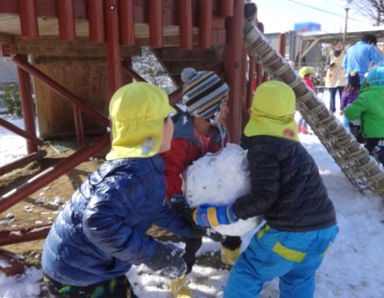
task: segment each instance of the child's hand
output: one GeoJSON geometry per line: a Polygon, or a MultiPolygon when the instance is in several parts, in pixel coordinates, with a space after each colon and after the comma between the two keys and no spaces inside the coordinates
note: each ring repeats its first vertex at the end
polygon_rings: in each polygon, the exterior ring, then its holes
{"type": "Polygon", "coordinates": [[[220,225],[226,225],[237,222],[237,219],[233,212],[232,205],[213,206],[211,205],[203,205],[193,210],[192,217],[194,222],[198,225],[204,227],[214,227],[220,225]]]}
{"type": "Polygon", "coordinates": [[[176,280],[181,278],[185,274],[187,270],[187,266],[185,262],[182,257],[184,251],[177,247],[173,245],[168,244],[164,244],[159,242],[157,251],[155,255],[152,260],[146,265],[154,271],[159,271],[160,275],[170,279],[176,280]]]}

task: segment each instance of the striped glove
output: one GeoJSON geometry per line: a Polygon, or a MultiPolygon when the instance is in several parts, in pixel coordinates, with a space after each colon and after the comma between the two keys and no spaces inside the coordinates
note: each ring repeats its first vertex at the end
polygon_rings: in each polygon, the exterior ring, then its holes
{"type": "Polygon", "coordinates": [[[203,205],[193,210],[192,217],[194,222],[198,225],[204,227],[214,227],[220,225],[226,225],[234,223],[239,219],[234,215],[232,205],[223,205],[219,206],[207,205],[203,205]]]}

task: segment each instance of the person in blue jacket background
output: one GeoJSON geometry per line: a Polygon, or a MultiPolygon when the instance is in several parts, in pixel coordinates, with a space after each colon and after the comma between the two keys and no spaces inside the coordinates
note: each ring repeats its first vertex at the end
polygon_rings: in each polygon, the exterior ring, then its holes
{"type": "Polygon", "coordinates": [[[255,92],[250,110],[250,118],[244,130],[243,147],[248,150],[247,157],[249,164],[251,187],[250,193],[237,199],[233,204],[217,206],[201,206],[192,210],[192,218],[200,226],[208,227],[236,222],[239,218],[243,219],[263,215],[267,223],[253,237],[245,251],[241,254],[230,273],[224,294],[224,298],[258,297],[264,283],[279,276],[280,297],[299,298],[313,298],[315,287],[315,273],[322,261],[327,250],[335,238],[338,231],[334,206],[328,195],[314,160],[300,143],[294,117],[296,103],[294,91],[282,81],[269,81],[260,85],[255,92]]]}
{"type": "MultiPolygon", "coordinates": [[[[160,89],[147,83],[140,82],[126,85],[117,90],[110,101],[109,110],[111,122],[112,146],[104,164],[86,180],[74,194],[54,223],[45,242],[42,255],[42,267],[44,274],[44,280],[50,293],[56,297],[125,297],[131,289],[125,274],[133,264],[145,264],[155,271],[161,270],[161,274],[172,279],[177,279],[184,275],[186,268],[180,249],[158,242],[145,234],[148,229],[153,223],[184,237],[191,237],[192,228],[165,205],[166,185],[164,175],[164,161],[157,154],[169,150],[173,133],[173,123],[169,115],[175,111],[169,104],[167,94],[160,89]]],[[[132,292],[130,297],[136,297],[132,292]]]]}
{"type": "Polygon", "coordinates": [[[368,71],[371,64],[379,64],[383,59],[382,55],[379,53],[375,47],[377,43],[377,37],[371,34],[367,34],[362,37],[362,40],[357,42],[347,50],[342,63],[342,66],[346,72],[347,77],[351,72],[355,71],[359,74],[360,78],[360,84],[363,84],[364,79],[365,75],[368,71]]]}

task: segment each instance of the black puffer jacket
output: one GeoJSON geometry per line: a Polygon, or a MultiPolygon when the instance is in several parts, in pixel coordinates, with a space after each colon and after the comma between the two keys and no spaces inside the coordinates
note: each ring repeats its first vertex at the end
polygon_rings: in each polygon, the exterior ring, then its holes
{"type": "Polygon", "coordinates": [[[327,227],[336,223],[336,217],[333,203],[328,197],[327,191],[319,174],[318,169],[313,159],[299,142],[271,136],[254,136],[243,140],[243,147],[248,150],[248,157],[251,176],[251,193],[236,200],[232,207],[237,217],[244,219],[258,215],[264,215],[268,224],[273,228],[285,231],[305,231],[327,227]]]}

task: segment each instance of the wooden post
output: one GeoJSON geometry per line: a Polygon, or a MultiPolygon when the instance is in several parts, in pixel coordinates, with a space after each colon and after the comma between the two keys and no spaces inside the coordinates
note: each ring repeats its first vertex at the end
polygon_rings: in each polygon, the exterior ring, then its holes
{"type": "MultiPolygon", "coordinates": [[[[35,118],[31,84],[30,77],[26,71],[19,67],[17,67],[20,94],[23,117],[25,130],[31,135],[36,136],[35,118]]],[[[27,140],[27,151],[29,154],[38,150],[37,144],[31,140],[27,140]]],[[[28,56],[18,56],[19,59],[25,62],[28,62],[28,56]]]]}
{"type": "Polygon", "coordinates": [[[120,0],[120,19],[121,25],[120,29],[121,39],[122,44],[126,45],[127,46],[134,46],[135,44],[135,23],[134,15],[135,5],[134,0],[120,0]]]}
{"type": "Polygon", "coordinates": [[[56,0],[56,7],[58,19],[59,29],[59,34],[61,39],[67,41],[75,41],[76,37],[75,28],[75,18],[74,13],[73,0],[56,0]]]}
{"type": "Polygon", "coordinates": [[[192,49],[193,47],[193,42],[192,19],[192,1],[190,0],[179,0],[179,19],[180,41],[180,47],[184,49],[192,49]]]}
{"type": "Polygon", "coordinates": [[[163,45],[163,0],[149,0],[149,16],[150,38],[150,47],[155,48],[161,48],[163,45]]]}
{"type": "MultiPolygon", "coordinates": [[[[199,46],[203,48],[211,48],[212,44],[212,40],[213,8],[213,0],[200,0],[199,3],[200,8],[199,9],[199,46]]],[[[242,1],[243,3],[243,0],[239,0],[242,1]]]]}
{"type": "Polygon", "coordinates": [[[35,0],[18,0],[20,18],[21,34],[23,37],[28,38],[34,38],[39,36],[37,18],[36,8],[36,4],[35,0]]]}
{"type": "Polygon", "coordinates": [[[94,43],[103,43],[105,42],[105,38],[104,15],[104,8],[103,1],[105,0],[88,0],[87,4],[88,10],[89,32],[90,41],[94,43]]]}
{"type": "Polygon", "coordinates": [[[106,27],[107,35],[107,55],[108,77],[108,95],[110,99],[113,94],[122,84],[122,74],[121,55],[119,27],[119,21],[118,0],[105,0],[106,27]]]}
{"type": "Polygon", "coordinates": [[[242,100],[241,96],[243,91],[242,87],[244,73],[242,71],[242,65],[244,57],[243,52],[243,39],[244,7],[244,0],[236,0],[234,6],[234,14],[232,18],[228,18],[228,24],[227,41],[225,51],[224,70],[225,68],[225,78],[230,88],[229,102],[228,103],[230,112],[229,113],[230,117],[229,122],[229,130],[232,142],[239,143],[241,137],[242,111],[241,109],[242,105],[242,100]]]}

